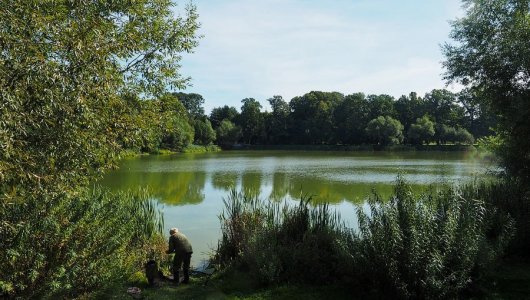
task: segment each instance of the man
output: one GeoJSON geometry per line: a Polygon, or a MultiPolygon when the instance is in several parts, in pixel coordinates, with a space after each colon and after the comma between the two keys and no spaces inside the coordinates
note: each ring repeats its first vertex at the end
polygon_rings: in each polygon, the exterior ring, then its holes
{"type": "Polygon", "coordinates": [[[179,282],[179,271],[182,265],[184,276],[182,283],[189,284],[189,272],[191,256],[193,252],[191,244],[188,240],[186,236],[179,232],[177,228],[172,228],[170,230],[169,245],[169,249],[165,252],[168,254],[174,253],[173,268],[174,281],[177,285],[179,282]]]}

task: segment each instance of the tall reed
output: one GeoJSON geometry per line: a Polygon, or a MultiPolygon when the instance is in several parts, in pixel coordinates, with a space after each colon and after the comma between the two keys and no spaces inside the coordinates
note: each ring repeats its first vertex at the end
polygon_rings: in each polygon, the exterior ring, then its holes
{"type": "Polygon", "coordinates": [[[313,207],[309,197],[302,198],[297,205],[290,205],[286,202],[268,202],[233,191],[225,201],[225,208],[220,216],[222,233],[214,259],[221,268],[238,268],[246,270],[260,284],[279,284],[289,282],[320,284],[334,282],[348,283],[361,294],[374,292],[378,297],[391,295],[403,298],[446,298],[456,297],[479,281],[502,253],[513,234],[514,222],[507,214],[495,210],[485,199],[484,186],[471,185],[460,188],[448,186],[422,195],[415,195],[409,186],[402,178],[398,177],[393,195],[387,201],[375,193],[367,199],[368,211],[358,208],[358,229],[346,228],[339,216],[326,204],[313,207]]]}
{"type": "Polygon", "coordinates": [[[332,212],[327,204],[315,207],[309,205],[311,198],[306,197],[301,200],[298,205],[290,205],[286,202],[273,202],[263,201],[256,197],[250,197],[244,194],[233,191],[225,201],[225,208],[220,216],[222,233],[214,259],[221,267],[234,266],[243,267],[262,284],[267,284],[283,282],[316,282],[326,280],[335,280],[337,268],[329,266],[339,265],[342,258],[336,255],[341,252],[334,248],[340,246],[338,235],[342,232],[344,227],[336,213],[332,212]]]}
{"type": "Polygon", "coordinates": [[[112,194],[96,188],[80,192],[77,196],[57,196],[53,198],[29,197],[18,202],[0,202],[0,248],[2,252],[0,263],[0,293],[8,296],[26,298],[70,298],[99,290],[114,282],[122,280],[139,267],[133,256],[144,255],[147,243],[162,231],[163,221],[161,214],[157,211],[153,202],[149,201],[145,192],[112,194]]]}
{"type": "Polygon", "coordinates": [[[404,298],[448,298],[457,297],[460,291],[470,286],[487,266],[493,262],[502,249],[499,245],[505,245],[504,241],[510,238],[513,221],[506,219],[497,235],[488,238],[487,233],[490,228],[489,215],[484,201],[469,196],[465,198],[463,190],[455,187],[447,187],[437,192],[415,197],[410,188],[402,179],[398,178],[394,194],[388,201],[383,201],[376,193],[368,199],[369,214],[358,209],[359,229],[357,236],[356,253],[361,255],[354,257],[355,265],[360,267],[360,274],[372,288],[382,289],[385,293],[399,295],[404,298]]]}

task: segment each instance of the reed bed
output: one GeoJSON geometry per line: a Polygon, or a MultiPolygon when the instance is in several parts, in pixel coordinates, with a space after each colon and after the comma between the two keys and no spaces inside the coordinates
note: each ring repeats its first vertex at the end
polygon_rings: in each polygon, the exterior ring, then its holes
{"type": "Polygon", "coordinates": [[[379,297],[392,295],[402,298],[456,298],[467,292],[472,292],[505,252],[515,232],[516,221],[504,210],[496,209],[490,199],[491,183],[475,183],[461,187],[447,186],[419,195],[414,194],[408,184],[398,175],[392,197],[383,200],[375,191],[367,200],[369,211],[357,208],[358,228],[354,230],[345,226],[339,215],[326,204],[311,206],[311,197],[304,197],[295,205],[285,202],[269,202],[233,190],[225,200],[225,207],[220,216],[222,235],[212,260],[222,270],[228,272],[235,269],[245,271],[259,285],[264,286],[290,283],[323,284],[335,283],[349,285],[356,294],[379,297]]]}

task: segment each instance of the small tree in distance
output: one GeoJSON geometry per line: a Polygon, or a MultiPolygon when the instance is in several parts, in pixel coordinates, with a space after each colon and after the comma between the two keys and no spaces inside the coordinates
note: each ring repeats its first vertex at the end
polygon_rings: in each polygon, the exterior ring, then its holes
{"type": "Polygon", "coordinates": [[[220,145],[232,145],[236,143],[238,143],[237,142],[241,136],[241,128],[230,121],[228,120],[223,120],[220,124],[218,128],[216,129],[217,139],[217,144],[220,145]]]}
{"type": "Polygon", "coordinates": [[[379,116],[369,122],[366,131],[371,140],[378,145],[385,146],[399,144],[403,141],[403,125],[399,121],[388,116],[379,116]]]}
{"type": "Polygon", "coordinates": [[[434,122],[432,122],[426,114],[422,118],[418,118],[415,123],[411,125],[408,131],[408,137],[410,142],[414,144],[420,144],[427,143],[432,140],[433,135],[434,137],[435,131],[434,126],[434,122]]]}

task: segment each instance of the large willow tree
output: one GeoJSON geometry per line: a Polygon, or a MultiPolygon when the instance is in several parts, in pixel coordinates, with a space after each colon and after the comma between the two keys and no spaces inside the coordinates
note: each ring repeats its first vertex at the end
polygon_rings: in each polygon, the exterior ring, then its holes
{"type": "Polygon", "coordinates": [[[0,6],[0,166],[1,193],[6,197],[37,189],[64,190],[74,185],[85,182],[90,176],[105,169],[118,151],[115,136],[127,130],[120,115],[124,110],[119,94],[129,92],[146,96],[157,95],[168,88],[184,86],[188,79],[178,75],[181,52],[190,52],[196,45],[197,15],[194,6],[187,6],[184,17],[174,16],[172,0],[125,0],[103,1],[63,0],[4,0],[0,6]]]}
{"type": "Polygon", "coordinates": [[[110,166],[120,149],[119,139],[127,138],[131,121],[124,95],[157,96],[169,88],[185,86],[189,79],[179,76],[179,63],[182,52],[190,52],[196,46],[198,23],[195,8],[189,5],[180,17],[174,14],[174,4],[168,0],[3,0],[0,5],[0,297],[31,298],[70,298],[98,290],[111,281],[124,277],[134,263],[133,254],[142,255],[147,239],[153,239],[157,215],[146,199],[89,190],[86,184],[110,166]]]}
{"type": "Polygon", "coordinates": [[[450,81],[455,81],[469,87],[480,95],[480,101],[499,116],[500,126],[498,130],[503,142],[498,151],[509,174],[528,180],[530,179],[530,0],[463,0],[467,15],[453,23],[453,30],[451,36],[456,43],[445,45],[443,49],[446,59],[444,64],[447,69],[446,78],[450,81]]]}

